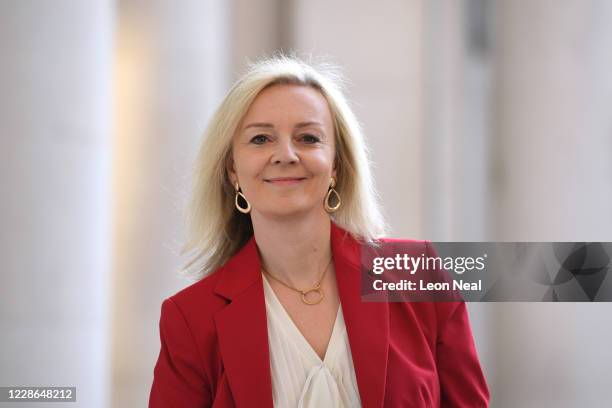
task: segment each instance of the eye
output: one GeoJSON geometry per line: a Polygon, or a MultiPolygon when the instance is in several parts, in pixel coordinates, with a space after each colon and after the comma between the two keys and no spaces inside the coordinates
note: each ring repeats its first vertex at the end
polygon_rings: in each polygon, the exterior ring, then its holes
{"type": "Polygon", "coordinates": [[[309,144],[314,144],[320,142],[321,139],[319,137],[309,134],[304,134],[301,139],[306,143],[309,144]]]}
{"type": "Polygon", "coordinates": [[[265,143],[268,139],[269,138],[265,135],[256,135],[249,141],[254,144],[261,145],[265,143]]]}

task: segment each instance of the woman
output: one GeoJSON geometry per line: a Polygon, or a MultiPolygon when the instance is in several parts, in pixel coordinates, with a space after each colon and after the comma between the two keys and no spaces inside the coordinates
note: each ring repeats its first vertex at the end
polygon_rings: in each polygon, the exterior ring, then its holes
{"type": "Polygon", "coordinates": [[[385,228],[374,196],[366,151],[359,127],[339,87],[338,76],[326,67],[316,69],[293,57],[280,56],[256,63],[231,89],[210,123],[199,155],[188,248],[197,252],[189,266],[203,279],[163,301],[160,324],[161,348],[150,396],[149,407],[273,407],[318,407],[353,406],[376,407],[487,406],[488,391],[474,348],[464,303],[362,303],[360,297],[360,244],[378,242],[385,228]]]}

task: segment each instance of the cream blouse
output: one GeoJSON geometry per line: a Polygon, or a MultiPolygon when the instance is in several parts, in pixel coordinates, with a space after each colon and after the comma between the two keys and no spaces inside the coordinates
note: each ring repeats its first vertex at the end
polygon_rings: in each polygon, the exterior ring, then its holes
{"type": "Polygon", "coordinates": [[[266,307],[274,407],[290,407],[306,408],[323,407],[360,407],[361,405],[347,333],[340,305],[327,350],[323,361],[303,336],[278,299],[266,277],[262,273],[266,307]]]}

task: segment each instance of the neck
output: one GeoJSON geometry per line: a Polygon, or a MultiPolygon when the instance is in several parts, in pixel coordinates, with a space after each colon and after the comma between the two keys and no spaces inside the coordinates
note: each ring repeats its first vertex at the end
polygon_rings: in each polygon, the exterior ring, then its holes
{"type": "Polygon", "coordinates": [[[325,212],[306,215],[297,219],[293,218],[273,219],[252,213],[253,229],[262,264],[266,271],[289,285],[299,288],[311,287],[319,280],[332,255],[330,236],[331,222],[329,217],[325,212]]]}

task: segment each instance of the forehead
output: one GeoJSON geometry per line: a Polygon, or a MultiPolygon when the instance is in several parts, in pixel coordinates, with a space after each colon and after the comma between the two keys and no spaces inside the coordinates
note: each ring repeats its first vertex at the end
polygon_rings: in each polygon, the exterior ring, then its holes
{"type": "Polygon", "coordinates": [[[315,120],[327,125],[331,126],[332,120],[331,113],[327,101],[320,91],[312,87],[308,86],[289,84],[277,84],[264,89],[256,97],[247,111],[244,118],[244,124],[247,126],[249,121],[282,121],[286,120],[293,121],[315,120]]]}

